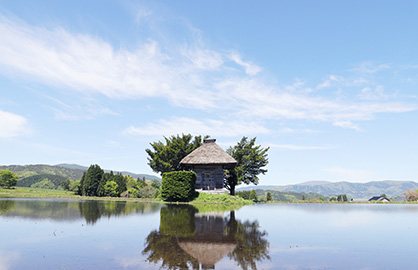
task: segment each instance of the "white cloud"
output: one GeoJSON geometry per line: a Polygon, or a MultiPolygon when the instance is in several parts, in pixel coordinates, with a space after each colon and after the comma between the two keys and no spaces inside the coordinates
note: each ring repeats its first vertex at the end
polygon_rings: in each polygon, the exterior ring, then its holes
{"type": "Polygon", "coordinates": [[[357,67],[352,68],[352,71],[354,71],[367,75],[373,74],[381,71],[384,70],[391,68],[391,66],[387,64],[376,64],[372,62],[368,61],[362,63],[361,64],[356,66],[357,67]]]}
{"type": "Polygon", "coordinates": [[[132,135],[139,135],[152,136],[156,135],[161,136],[161,135],[168,136],[175,134],[189,133],[193,135],[201,135],[220,136],[231,137],[245,134],[249,135],[256,134],[264,134],[269,133],[269,130],[257,123],[244,121],[225,121],[210,119],[199,120],[185,117],[175,117],[168,119],[162,119],[155,123],[149,123],[144,126],[137,127],[133,126],[126,129],[125,133],[132,135]]]}
{"type": "Polygon", "coordinates": [[[223,64],[223,60],[222,56],[218,53],[212,50],[196,48],[194,49],[184,49],[182,50],[182,54],[193,63],[195,68],[201,69],[204,70],[215,70],[219,68],[223,64]]]}
{"type": "MultiPolygon", "coordinates": [[[[174,46],[153,40],[141,43],[133,50],[116,48],[101,38],[79,33],[74,34],[62,28],[49,29],[31,26],[21,21],[0,16],[0,72],[12,76],[16,76],[54,86],[61,91],[77,91],[81,96],[100,94],[112,98],[125,99],[154,97],[166,99],[175,106],[215,111],[224,118],[238,116],[248,119],[252,127],[261,127],[258,122],[266,119],[279,120],[312,120],[328,122],[343,128],[360,129],[354,122],[374,119],[377,113],[395,113],[417,110],[418,105],[368,99],[363,101],[340,99],[313,93],[312,89],[322,89],[338,82],[342,87],[355,84],[355,80],[346,81],[342,76],[330,75],[321,85],[311,88],[302,80],[298,80],[292,85],[279,87],[258,75],[263,69],[252,63],[243,61],[241,55],[235,52],[227,54],[207,48],[200,39],[196,44],[184,44],[180,46],[174,46]],[[233,67],[228,60],[231,60],[246,71],[233,67]]],[[[370,76],[380,70],[388,69],[389,65],[376,65],[367,62],[354,69],[370,76]]],[[[214,130],[221,135],[227,133],[216,127],[220,124],[206,121],[202,126],[204,132],[214,130]]],[[[57,117],[67,119],[72,117],[71,110],[63,108],[54,108],[57,117]]],[[[113,112],[105,108],[94,108],[98,114],[112,114],[113,112]]],[[[224,129],[234,134],[238,133],[219,121],[224,129]]],[[[146,18],[154,15],[146,11],[140,18],[146,18]]],[[[244,124],[235,122],[241,130],[247,130],[244,124]]],[[[368,80],[356,78],[362,84],[367,84],[368,80]]],[[[151,129],[160,126],[150,124],[151,129]]],[[[180,130],[174,127],[165,130],[180,130]]],[[[371,86],[363,85],[363,90],[371,86]]],[[[373,94],[380,94],[378,89],[373,94]]],[[[199,134],[203,131],[193,130],[199,134]]],[[[264,128],[259,132],[267,132],[264,128]]],[[[249,131],[254,132],[250,126],[249,131]]]]}
{"type": "Polygon", "coordinates": [[[366,87],[362,89],[360,94],[359,95],[360,98],[364,100],[383,100],[388,98],[388,96],[384,91],[384,87],[381,85],[377,85],[377,86],[373,88],[371,87],[366,87]]]}
{"type": "Polygon", "coordinates": [[[264,119],[291,119],[314,120],[330,122],[339,124],[345,122],[372,120],[377,113],[392,112],[406,112],[416,110],[418,106],[395,102],[345,102],[317,96],[313,96],[305,94],[293,94],[279,89],[263,82],[256,78],[236,79],[225,80],[215,85],[234,108],[239,108],[241,114],[245,114],[248,117],[258,117],[264,119]]]}
{"type": "Polygon", "coordinates": [[[245,68],[245,70],[246,74],[251,76],[255,75],[260,72],[262,71],[261,67],[251,63],[245,62],[242,60],[240,55],[236,53],[234,53],[230,55],[230,59],[234,61],[237,64],[245,68]]]}
{"type": "Polygon", "coordinates": [[[61,28],[57,28],[52,30],[30,26],[22,22],[0,17],[0,31],[2,35],[0,42],[0,69],[3,73],[41,82],[68,90],[78,91],[84,94],[102,94],[111,98],[165,97],[184,106],[203,107],[211,106],[210,94],[205,95],[207,99],[197,98],[202,96],[203,89],[202,84],[203,77],[197,72],[192,69],[198,65],[205,65],[213,68],[220,61],[217,55],[208,51],[196,51],[194,62],[187,61],[183,63],[178,58],[181,53],[170,55],[163,53],[158,42],[150,41],[141,44],[134,50],[116,49],[102,39],[83,34],[73,34],[61,28]]]}
{"type": "Polygon", "coordinates": [[[340,77],[342,76],[331,75],[326,79],[322,82],[322,83],[317,86],[316,87],[317,90],[330,87],[334,84],[332,83],[339,83],[344,82],[344,78],[340,77]]]}
{"type": "Polygon", "coordinates": [[[336,121],[332,124],[335,126],[349,129],[353,129],[358,131],[362,131],[361,130],[358,126],[358,125],[355,124],[350,121],[336,121]]]}
{"type": "Polygon", "coordinates": [[[30,132],[30,128],[29,130],[27,119],[22,116],[8,112],[7,112],[0,110],[0,138],[10,138],[14,137],[28,135],[30,132]]]}

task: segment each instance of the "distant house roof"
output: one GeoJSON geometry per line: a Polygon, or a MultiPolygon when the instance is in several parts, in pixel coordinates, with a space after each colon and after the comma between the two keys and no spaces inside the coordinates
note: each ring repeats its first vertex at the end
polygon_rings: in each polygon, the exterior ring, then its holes
{"type": "Polygon", "coordinates": [[[368,201],[377,201],[387,202],[391,201],[387,198],[383,196],[375,196],[371,197],[368,201]]]}
{"type": "Polygon", "coordinates": [[[179,164],[183,166],[206,165],[222,165],[225,167],[231,167],[231,168],[235,167],[237,163],[235,159],[225,152],[221,147],[216,144],[216,139],[212,139],[208,138],[210,139],[205,139],[203,144],[181,160],[179,164]]]}

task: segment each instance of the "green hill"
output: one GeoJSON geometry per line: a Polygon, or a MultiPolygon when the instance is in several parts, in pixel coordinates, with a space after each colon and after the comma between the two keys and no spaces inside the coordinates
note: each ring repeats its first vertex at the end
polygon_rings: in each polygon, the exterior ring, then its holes
{"type": "Polygon", "coordinates": [[[23,187],[31,187],[48,188],[55,189],[59,187],[64,180],[69,179],[63,176],[48,174],[41,174],[37,175],[26,177],[18,181],[16,186],[23,187]]]}
{"type": "MultiPolygon", "coordinates": [[[[4,165],[0,166],[0,170],[9,170],[19,175],[17,186],[22,187],[31,187],[55,189],[66,179],[75,180],[81,179],[83,172],[87,171],[88,167],[75,164],[62,164],[51,166],[53,165],[43,165],[39,164],[37,165],[4,165]]],[[[160,178],[152,175],[144,174],[139,174],[123,171],[122,174],[131,176],[136,179],[138,178],[142,179],[143,178],[150,180],[155,180],[161,181],[160,178]]],[[[110,170],[105,170],[105,172],[110,172],[110,170]]]]}
{"type": "Polygon", "coordinates": [[[9,170],[19,175],[19,181],[27,177],[44,174],[61,176],[67,179],[73,180],[77,180],[81,178],[84,170],[76,169],[71,169],[57,166],[45,165],[9,165],[7,166],[0,166],[0,170],[9,170]]]}

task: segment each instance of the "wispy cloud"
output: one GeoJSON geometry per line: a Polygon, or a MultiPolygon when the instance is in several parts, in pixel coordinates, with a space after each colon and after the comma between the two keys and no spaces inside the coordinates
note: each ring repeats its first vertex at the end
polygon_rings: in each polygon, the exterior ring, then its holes
{"type": "Polygon", "coordinates": [[[245,68],[245,70],[246,74],[251,76],[255,75],[261,71],[262,70],[261,67],[258,66],[254,64],[247,62],[245,62],[242,60],[240,55],[236,53],[234,53],[230,55],[230,59],[232,60],[239,65],[245,68]]]}
{"type": "MultiPolygon", "coordinates": [[[[161,41],[153,40],[138,43],[137,47],[133,49],[117,48],[99,37],[86,34],[76,33],[60,28],[48,29],[29,25],[19,20],[0,16],[0,72],[12,76],[16,76],[54,86],[57,90],[76,92],[81,96],[98,94],[115,99],[134,99],[155,97],[167,100],[175,106],[215,112],[219,119],[202,121],[177,118],[182,129],[200,133],[204,132],[222,134],[229,132],[235,134],[252,133],[256,127],[258,133],[269,132],[259,122],[266,120],[311,120],[327,122],[340,127],[361,130],[355,122],[374,119],[377,113],[397,113],[418,110],[417,104],[391,101],[390,99],[381,100],[370,98],[384,93],[361,77],[347,81],[343,76],[331,75],[319,85],[311,87],[303,80],[297,80],[294,84],[279,86],[261,76],[262,68],[256,64],[244,60],[239,53],[208,48],[200,39],[194,43],[172,46],[161,41]],[[362,99],[358,94],[356,99],[340,99],[311,90],[334,87],[334,83],[340,87],[353,86],[355,81],[361,82],[363,94],[362,99]],[[247,119],[248,125],[235,121],[232,122],[238,130],[228,127],[222,119],[237,116],[247,119]],[[189,123],[203,129],[190,128],[189,123]]],[[[169,120],[162,120],[158,123],[145,125],[149,131],[136,131],[137,134],[154,133],[159,128],[172,132],[179,130],[169,120]]],[[[376,72],[391,68],[388,64],[376,65],[366,62],[353,69],[371,77],[376,72]]],[[[71,112],[65,106],[61,108],[53,107],[57,117],[64,119],[71,118],[71,112]]],[[[139,20],[155,15],[149,11],[139,15],[139,20]]],[[[112,113],[103,107],[101,113],[112,113]]]]}
{"type": "Polygon", "coordinates": [[[384,88],[382,85],[378,85],[375,87],[366,87],[362,89],[361,88],[361,92],[359,95],[360,98],[364,100],[383,100],[388,99],[389,96],[384,92],[384,88]]]}
{"type": "Polygon", "coordinates": [[[336,121],[332,124],[335,126],[343,128],[351,129],[359,131],[361,131],[361,130],[358,125],[355,124],[350,121],[336,121]]]}
{"type": "Polygon", "coordinates": [[[354,71],[364,74],[368,75],[371,74],[384,70],[389,69],[391,66],[388,64],[375,64],[375,63],[368,61],[366,61],[352,68],[351,70],[354,71]]]}
{"type": "Polygon", "coordinates": [[[24,117],[13,113],[7,112],[0,110],[0,138],[9,138],[28,135],[31,132],[28,123],[27,119],[24,117]]]}
{"type": "Polygon", "coordinates": [[[105,115],[111,115],[115,116],[119,114],[109,109],[94,101],[85,101],[81,103],[79,101],[75,104],[68,104],[56,98],[52,97],[46,97],[52,101],[53,101],[54,105],[49,106],[50,110],[52,110],[56,119],[59,120],[70,120],[74,121],[83,120],[90,120],[94,119],[98,116],[105,115]]]}
{"type": "Polygon", "coordinates": [[[125,133],[132,135],[158,136],[163,135],[167,136],[175,134],[189,133],[195,135],[201,135],[220,136],[231,137],[245,134],[249,135],[260,134],[265,134],[270,132],[268,129],[255,122],[248,122],[233,120],[235,121],[225,121],[210,119],[200,120],[183,117],[175,117],[168,119],[162,119],[155,123],[149,123],[143,126],[132,126],[126,129],[125,133]]]}
{"type": "Polygon", "coordinates": [[[340,83],[344,81],[344,80],[345,79],[340,76],[333,75],[329,75],[327,79],[323,80],[323,82],[316,86],[316,89],[320,89],[327,88],[331,87],[334,83],[340,83]]]}

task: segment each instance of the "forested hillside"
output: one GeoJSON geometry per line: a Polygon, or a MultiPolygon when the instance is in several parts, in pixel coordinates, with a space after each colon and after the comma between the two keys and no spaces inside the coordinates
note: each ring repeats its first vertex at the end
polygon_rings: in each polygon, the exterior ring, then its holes
{"type": "MultiPolygon", "coordinates": [[[[21,187],[43,188],[52,189],[57,189],[64,181],[68,179],[74,182],[76,180],[80,180],[84,172],[89,168],[75,164],[61,164],[52,166],[50,165],[38,165],[16,165],[0,166],[0,170],[9,170],[15,173],[19,176],[16,186],[21,187]]],[[[134,179],[140,179],[144,182],[146,178],[150,184],[154,180],[162,181],[161,179],[155,176],[144,174],[137,174],[124,171],[125,172],[118,172],[114,171],[115,174],[119,174],[131,176],[134,179]]],[[[105,172],[110,173],[110,170],[105,170],[105,172]]],[[[141,192],[138,196],[144,196],[141,192]]]]}
{"type": "Polygon", "coordinates": [[[38,174],[40,175],[35,175],[23,178],[17,182],[16,186],[23,187],[31,187],[44,188],[57,189],[67,178],[63,176],[48,174],[38,174]]]}
{"type": "Polygon", "coordinates": [[[71,169],[57,166],[45,165],[11,165],[7,166],[0,166],[0,170],[9,170],[19,175],[19,181],[23,179],[31,176],[40,175],[46,174],[51,175],[61,176],[67,179],[74,180],[82,178],[83,170],[77,169],[71,169]]]}

